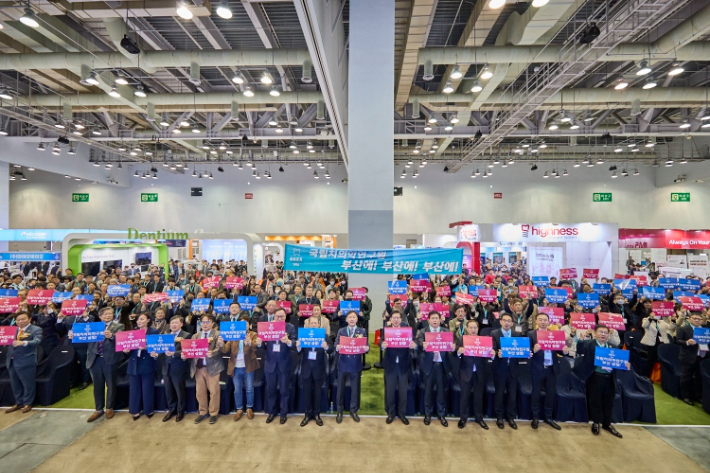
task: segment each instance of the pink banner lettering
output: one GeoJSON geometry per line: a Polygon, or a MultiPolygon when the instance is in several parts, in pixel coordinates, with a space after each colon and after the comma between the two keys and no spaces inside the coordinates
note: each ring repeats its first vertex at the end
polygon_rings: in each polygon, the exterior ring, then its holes
{"type": "Polygon", "coordinates": [[[432,332],[425,332],[425,340],[427,344],[426,352],[447,352],[452,351],[451,346],[453,342],[453,332],[440,332],[436,333],[432,332]]]}
{"type": "Polygon", "coordinates": [[[208,356],[209,350],[209,339],[186,339],[181,341],[182,354],[187,358],[204,358],[208,356]]]}
{"type": "Polygon", "coordinates": [[[492,337],[488,336],[477,336],[463,335],[464,356],[483,357],[489,358],[491,356],[492,348],[492,337]]]}
{"type": "Polygon", "coordinates": [[[618,331],[622,331],[627,330],[623,321],[623,316],[620,314],[599,312],[598,317],[599,324],[606,325],[609,329],[613,329],[618,331]]]}
{"type": "Polygon", "coordinates": [[[479,289],[478,292],[478,296],[481,302],[495,302],[497,299],[497,290],[495,289],[479,289]]]}
{"type": "Polygon", "coordinates": [[[125,350],[142,349],[146,348],[146,335],[145,330],[140,330],[121,331],[115,333],[116,341],[116,351],[119,352],[125,350]]]}
{"type": "Polygon", "coordinates": [[[560,330],[553,331],[543,330],[537,330],[537,342],[540,346],[541,350],[562,350],[566,345],[566,335],[564,331],[560,330]]]}
{"type": "Polygon", "coordinates": [[[279,322],[258,322],[257,332],[259,338],[263,341],[277,341],[282,339],[286,335],[285,328],[285,324],[284,320],[279,322]]]}
{"type": "Polygon", "coordinates": [[[674,303],[671,301],[652,301],[652,310],[656,316],[661,317],[672,317],[674,314],[674,303]]]}
{"type": "Polygon", "coordinates": [[[332,314],[336,313],[339,306],[339,300],[326,300],[322,301],[322,313],[327,314],[332,314]]]}
{"type": "Polygon", "coordinates": [[[583,277],[589,279],[598,279],[599,275],[599,269],[583,269],[583,277]]]}
{"type": "Polygon", "coordinates": [[[363,337],[342,337],[341,335],[340,340],[340,344],[339,353],[342,355],[360,355],[366,353],[368,345],[367,344],[367,338],[363,337]]]}
{"type": "Polygon", "coordinates": [[[387,344],[387,348],[409,348],[412,338],[412,327],[402,327],[396,328],[392,327],[384,328],[384,340],[387,344]]]}
{"type": "Polygon", "coordinates": [[[28,292],[27,299],[27,303],[31,305],[45,305],[49,302],[51,302],[54,292],[54,290],[42,290],[34,289],[29,291],[28,292]]]}
{"type": "Polygon", "coordinates": [[[67,316],[76,315],[81,315],[85,310],[87,306],[88,301],[82,300],[70,299],[72,300],[66,300],[62,302],[61,310],[62,314],[67,316]]]}
{"type": "Polygon", "coordinates": [[[298,309],[301,317],[311,317],[313,314],[313,304],[299,304],[298,309]]]}
{"type": "Polygon", "coordinates": [[[436,295],[442,297],[447,296],[451,296],[451,291],[450,286],[446,285],[442,286],[440,286],[436,288],[436,295]]]}
{"type": "Polygon", "coordinates": [[[291,302],[289,301],[284,301],[278,300],[277,303],[277,307],[279,308],[283,308],[286,312],[287,314],[291,314],[291,302]]]}
{"type": "Polygon", "coordinates": [[[570,314],[570,325],[576,329],[582,330],[593,329],[596,323],[594,313],[576,313],[574,312],[570,314]]]}
{"type": "Polygon", "coordinates": [[[16,326],[0,326],[0,346],[4,346],[11,345],[14,340],[16,336],[18,327],[16,326]]]}

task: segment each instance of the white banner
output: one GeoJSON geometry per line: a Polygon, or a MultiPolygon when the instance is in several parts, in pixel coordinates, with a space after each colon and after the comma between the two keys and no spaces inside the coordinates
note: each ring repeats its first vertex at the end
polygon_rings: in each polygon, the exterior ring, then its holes
{"type": "Polygon", "coordinates": [[[704,279],[708,277],[709,269],[708,254],[699,254],[697,255],[687,255],[688,261],[688,267],[692,272],[695,275],[704,279]]]}
{"type": "Polygon", "coordinates": [[[563,261],[563,248],[559,247],[528,247],[528,258],[529,274],[532,276],[539,276],[558,277],[560,269],[562,269],[563,261]]]}
{"type": "Polygon", "coordinates": [[[618,240],[618,226],[614,224],[601,224],[585,223],[563,224],[544,223],[540,224],[496,224],[492,225],[493,240],[504,246],[516,245],[523,246],[530,242],[567,242],[571,241],[580,242],[602,242],[618,240]]]}
{"type": "Polygon", "coordinates": [[[686,255],[667,255],[667,262],[668,266],[676,268],[681,268],[685,269],[688,267],[687,264],[686,255]]]}

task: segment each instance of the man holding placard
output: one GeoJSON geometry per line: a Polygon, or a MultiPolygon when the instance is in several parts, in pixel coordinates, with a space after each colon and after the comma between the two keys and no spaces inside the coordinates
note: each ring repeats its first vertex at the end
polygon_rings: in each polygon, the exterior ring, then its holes
{"type": "Polygon", "coordinates": [[[15,401],[15,405],[6,410],[6,414],[22,409],[22,414],[31,411],[36,391],[36,385],[37,349],[41,342],[42,330],[38,327],[30,324],[30,315],[24,312],[19,312],[14,319],[17,327],[14,339],[7,349],[6,367],[10,375],[11,386],[15,401]]]}
{"type": "Polygon", "coordinates": [[[454,351],[453,334],[440,325],[442,316],[436,310],[429,313],[428,325],[417,334],[416,343],[418,348],[423,350],[419,356],[419,370],[424,379],[425,390],[424,413],[424,424],[429,426],[434,409],[433,392],[435,384],[437,389],[436,410],[437,416],[443,427],[449,427],[446,418],[445,383],[449,370],[446,352],[454,351]]]}
{"type": "Polygon", "coordinates": [[[693,378],[700,379],[699,365],[701,360],[706,357],[709,350],[710,336],[710,329],[702,327],[702,317],[699,313],[695,312],[690,315],[689,320],[690,324],[686,324],[677,329],[676,340],[676,344],[680,345],[679,360],[681,364],[680,393],[681,398],[686,404],[693,405],[693,378]]]}
{"type": "Polygon", "coordinates": [[[304,403],[304,418],[299,426],[304,427],[313,419],[319,427],[324,424],[320,417],[321,407],[321,394],[326,374],[327,354],[332,352],[332,346],[327,342],[325,328],[321,328],[319,320],[313,316],[305,320],[305,328],[299,328],[299,335],[296,343],[297,349],[301,356],[301,383],[303,387],[304,403]]]}
{"type": "Polygon", "coordinates": [[[485,373],[484,364],[487,358],[493,357],[492,338],[478,336],[479,326],[476,320],[468,320],[465,324],[466,333],[456,342],[457,348],[456,354],[461,360],[459,367],[459,380],[461,396],[460,409],[460,419],[458,423],[458,428],[464,428],[469,418],[471,393],[473,395],[473,406],[475,421],[485,430],[489,429],[483,418],[483,396],[485,388],[485,373]]]}
{"type": "Polygon", "coordinates": [[[570,352],[566,344],[566,334],[563,330],[548,331],[549,321],[549,316],[541,311],[536,318],[538,330],[529,332],[530,344],[533,348],[531,363],[532,386],[531,399],[532,420],[531,425],[534,430],[538,428],[540,416],[540,399],[542,387],[545,386],[545,401],[543,422],[557,430],[561,430],[560,426],[553,420],[553,411],[556,393],[557,376],[560,369],[559,365],[562,359],[562,354],[566,355],[570,352]]]}
{"type": "Polygon", "coordinates": [[[367,333],[363,328],[357,327],[358,315],[354,310],[346,314],[346,320],[347,326],[338,331],[335,342],[338,353],[338,393],[336,423],[342,423],[346,377],[350,379],[351,389],[350,415],[355,422],[360,421],[357,411],[359,407],[360,391],[360,379],[362,371],[362,354],[369,352],[368,337],[367,333]]]}
{"type": "Polygon", "coordinates": [[[409,422],[406,417],[408,388],[410,367],[410,350],[417,346],[413,339],[411,327],[402,327],[402,321],[403,315],[401,311],[394,309],[390,316],[390,327],[383,328],[383,334],[381,338],[380,347],[384,352],[382,362],[384,370],[385,392],[385,399],[387,416],[386,423],[391,424],[395,417],[399,417],[404,424],[408,426],[409,422]]]}
{"type": "MultiPolygon", "coordinates": [[[[230,354],[228,363],[227,374],[233,378],[236,413],[233,421],[239,421],[244,413],[244,391],[246,391],[246,411],[248,419],[254,419],[254,373],[259,367],[256,354],[257,334],[249,330],[249,316],[245,314],[235,321],[224,321],[220,323],[220,333],[222,341],[226,341],[221,352],[230,354]]],[[[230,316],[232,313],[232,308],[236,302],[230,306],[230,316]]]]}
{"type": "MultiPolygon", "coordinates": [[[[168,411],[162,421],[166,422],[176,415],[176,422],[180,422],[184,418],[186,403],[186,382],[189,371],[188,367],[188,363],[182,356],[181,341],[190,338],[189,333],[183,330],[183,318],[177,314],[170,319],[170,333],[173,338],[173,349],[164,353],[165,359],[162,368],[162,372],[166,395],[168,411]]],[[[148,341],[150,350],[150,339],[148,341]]]]}
{"type": "Polygon", "coordinates": [[[272,322],[258,322],[257,346],[260,347],[265,344],[266,348],[266,354],[264,364],[264,369],[266,381],[266,407],[265,411],[268,415],[265,423],[271,423],[278,413],[280,417],[280,423],[284,424],[287,420],[289,405],[292,368],[291,350],[295,349],[296,332],[294,326],[286,322],[286,311],[282,308],[277,308],[274,313],[272,322]],[[279,388],[280,404],[277,407],[277,384],[279,388]]]}
{"type": "MultiPolygon", "coordinates": [[[[210,424],[216,423],[220,405],[220,397],[221,393],[219,381],[220,375],[224,368],[221,352],[224,342],[220,338],[218,330],[214,328],[214,317],[210,314],[205,314],[200,317],[200,331],[192,336],[192,340],[206,339],[208,346],[206,356],[191,359],[191,377],[195,377],[196,387],[196,395],[198,403],[199,414],[194,423],[198,424],[209,417],[210,424]]],[[[187,358],[184,347],[182,357],[187,358]]]]}
{"type": "MultiPolygon", "coordinates": [[[[501,328],[492,331],[493,345],[496,357],[493,361],[493,368],[495,388],[495,402],[496,424],[499,429],[504,429],[504,417],[508,422],[511,428],[518,429],[515,421],[518,380],[518,360],[519,356],[517,348],[518,342],[509,339],[516,338],[523,340],[529,344],[529,339],[513,329],[514,322],[511,314],[505,313],[500,316],[501,328]]],[[[529,345],[527,358],[529,358],[529,345]]]]}

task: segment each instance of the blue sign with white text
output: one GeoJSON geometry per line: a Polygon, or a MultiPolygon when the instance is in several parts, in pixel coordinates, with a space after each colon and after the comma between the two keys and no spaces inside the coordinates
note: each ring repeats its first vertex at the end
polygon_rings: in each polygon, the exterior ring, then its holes
{"type": "Polygon", "coordinates": [[[233,300],[231,299],[215,299],[213,302],[213,312],[216,314],[223,314],[229,312],[229,307],[233,300]]]}
{"type": "Polygon", "coordinates": [[[593,291],[600,295],[605,296],[610,294],[611,292],[611,284],[600,283],[596,283],[594,284],[593,285],[593,291]]]}
{"type": "Polygon", "coordinates": [[[660,278],[658,279],[659,283],[659,287],[661,287],[665,289],[676,289],[679,287],[679,283],[678,278],[660,278]]]}
{"type": "Polygon", "coordinates": [[[697,297],[701,299],[703,303],[706,308],[710,305],[710,296],[709,296],[705,294],[698,294],[694,296],[697,297]]]}
{"type": "Polygon", "coordinates": [[[95,299],[94,298],[93,294],[79,294],[75,296],[76,301],[77,300],[85,300],[89,302],[93,301],[95,299]]]}
{"type": "Polygon", "coordinates": [[[2,298],[17,297],[18,293],[18,290],[12,289],[0,289],[0,298],[2,298]]]}
{"type": "Polygon", "coordinates": [[[483,285],[478,286],[476,285],[472,285],[468,286],[468,294],[470,294],[474,296],[474,297],[478,297],[478,291],[479,289],[483,289],[487,288],[483,285]]]}
{"type": "Polygon", "coordinates": [[[322,344],[325,340],[325,328],[298,328],[298,339],[301,348],[320,348],[322,344]]]}
{"type": "Polygon", "coordinates": [[[207,311],[209,308],[210,303],[211,299],[209,298],[197,298],[192,301],[191,310],[192,312],[196,312],[207,311]]]}
{"type": "Polygon", "coordinates": [[[185,291],[183,290],[175,290],[171,291],[166,291],[170,300],[171,303],[178,303],[183,299],[185,291]]]}
{"type": "Polygon", "coordinates": [[[122,296],[124,297],[128,295],[130,291],[131,286],[127,284],[123,284],[121,285],[109,285],[107,289],[107,295],[110,297],[122,296]]]}
{"type": "Polygon", "coordinates": [[[360,315],[360,301],[341,301],[339,307],[340,311],[342,311],[343,315],[346,315],[348,312],[353,311],[360,315]]]}
{"type": "Polygon", "coordinates": [[[597,346],[595,349],[595,353],[594,366],[598,366],[608,370],[613,369],[628,370],[625,363],[629,361],[629,351],[625,350],[609,348],[604,348],[597,346]]]}
{"type": "Polygon", "coordinates": [[[532,280],[535,286],[541,287],[545,287],[549,286],[549,277],[547,276],[532,276],[532,280]]]}
{"type": "Polygon", "coordinates": [[[388,281],[388,293],[395,295],[405,295],[407,292],[407,280],[396,280],[394,281],[388,281]]]}
{"type": "Polygon", "coordinates": [[[501,337],[500,339],[502,355],[503,358],[530,358],[530,339],[526,337],[501,337]]]}
{"type": "Polygon", "coordinates": [[[11,252],[9,253],[0,253],[0,261],[61,261],[61,252],[11,252]]]}
{"type": "Polygon", "coordinates": [[[637,285],[636,280],[632,279],[614,279],[614,286],[622,290],[630,287],[634,287],[634,289],[637,285]]]}
{"type": "Polygon", "coordinates": [[[256,308],[257,304],[257,296],[238,296],[237,301],[239,303],[241,310],[252,311],[256,308]]]}
{"type": "Polygon", "coordinates": [[[565,289],[553,288],[555,289],[547,288],[545,291],[545,297],[549,303],[564,303],[568,298],[568,293],[565,289]]]}
{"type": "Polygon", "coordinates": [[[71,299],[71,298],[73,294],[72,292],[59,292],[55,291],[52,298],[52,302],[56,304],[59,303],[63,302],[65,300],[71,299]]]}
{"type": "Polygon", "coordinates": [[[693,339],[699,344],[710,344],[710,328],[696,327],[693,331],[693,339]]]}
{"type": "Polygon", "coordinates": [[[677,301],[679,297],[693,297],[696,295],[692,292],[688,291],[673,291],[673,299],[677,301]]]}
{"type": "Polygon", "coordinates": [[[630,300],[634,298],[634,292],[637,288],[634,286],[629,285],[621,291],[623,296],[627,299],[630,300]]]}
{"type": "Polygon", "coordinates": [[[660,287],[643,286],[642,291],[643,297],[653,300],[665,300],[665,289],[660,287]]]}
{"type": "Polygon", "coordinates": [[[75,323],[72,327],[72,343],[78,344],[79,343],[86,343],[99,342],[104,340],[104,332],[107,325],[103,322],[92,322],[88,323],[75,323]]]}
{"type": "Polygon", "coordinates": [[[595,293],[578,293],[577,298],[578,304],[584,308],[591,309],[599,305],[599,294],[595,293]]]}
{"type": "Polygon", "coordinates": [[[245,340],[247,331],[247,321],[237,321],[233,322],[229,321],[222,321],[219,328],[221,337],[226,341],[236,341],[245,340]]]}
{"type": "Polygon", "coordinates": [[[700,280],[696,279],[679,279],[679,289],[686,291],[692,291],[694,292],[700,290],[701,284],[700,280]]]}
{"type": "Polygon", "coordinates": [[[146,335],[146,346],[148,353],[158,353],[175,352],[175,336],[172,334],[159,334],[155,335],[146,335]]]}

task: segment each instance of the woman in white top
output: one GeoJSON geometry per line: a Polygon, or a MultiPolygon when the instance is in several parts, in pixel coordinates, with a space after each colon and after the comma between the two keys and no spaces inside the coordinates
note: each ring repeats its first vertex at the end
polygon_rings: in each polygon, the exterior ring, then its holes
{"type": "Polygon", "coordinates": [[[657,360],[657,346],[666,343],[670,343],[670,337],[676,330],[675,317],[671,318],[656,318],[654,312],[650,312],[649,317],[642,319],[642,326],[644,333],[640,343],[642,352],[641,354],[646,356],[646,360],[641,375],[650,378],[654,366],[657,360]]]}

